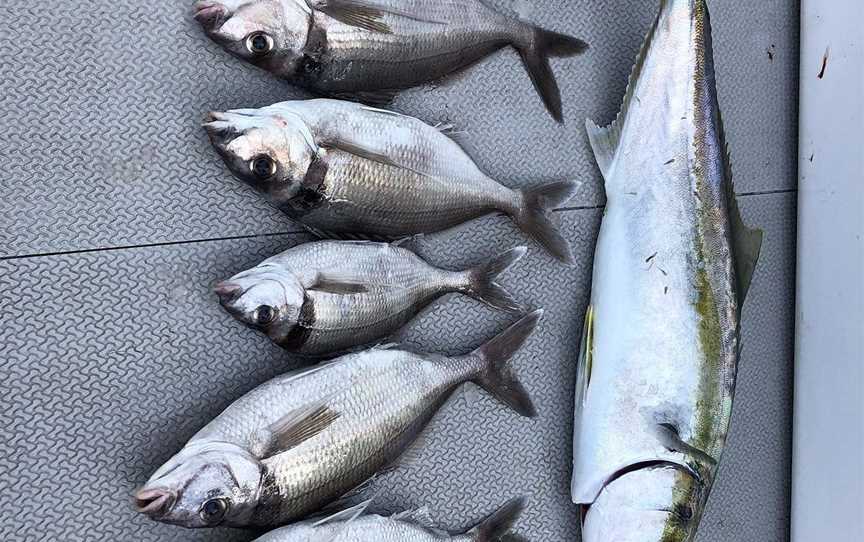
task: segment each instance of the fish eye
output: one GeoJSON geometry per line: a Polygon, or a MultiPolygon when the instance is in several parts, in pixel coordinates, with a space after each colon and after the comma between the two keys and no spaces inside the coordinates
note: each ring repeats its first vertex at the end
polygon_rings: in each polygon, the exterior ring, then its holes
{"type": "Polygon", "coordinates": [[[276,316],[276,311],[271,307],[266,305],[262,305],[256,309],[255,314],[255,320],[257,324],[263,326],[268,324],[274,321],[276,316]]]}
{"type": "Polygon", "coordinates": [[[246,37],[246,46],[250,53],[260,56],[269,53],[274,47],[274,41],[269,35],[263,32],[255,32],[246,37]]]}
{"type": "Polygon", "coordinates": [[[214,525],[221,522],[228,510],[229,505],[227,500],[223,498],[216,498],[207,501],[203,504],[200,510],[200,516],[207,524],[214,525]]]}
{"type": "Polygon", "coordinates": [[[250,163],[250,169],[254,176],[261,180],[267,179],[273,176],[276,172],[276,165],[273,159],[265,155],[261,155],[254,158],[250,163]]]}

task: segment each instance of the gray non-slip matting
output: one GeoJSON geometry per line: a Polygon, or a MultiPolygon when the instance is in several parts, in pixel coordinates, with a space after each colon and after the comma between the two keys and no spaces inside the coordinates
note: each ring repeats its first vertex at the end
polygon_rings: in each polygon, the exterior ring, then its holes
{"type": "MultiPolygon", "coordinates": [[[[227,530],[193,532],[153,523],[133,513],[129,495],[196,430],[250,388],[296,365],[295,361],[222,312],[210,291],[211,284],[307,238],[248,189],[230,177],[212,153],[198,124],[205,110],[265,104],[301,94],[267,75],[236,61],[208,42],[188,15],[191,2],[132,0],[48,3],[13,0],[0,7],[0,395],[0,540],[250,541],[253,533],[227,530]]],[[[546,115],[514,53],[499,53],[450,85],[407,92],[392,107],[431,121],[448,120],[465,132],[460,138],[482,167],[511,186],[570,177],[586,181],[581,193],[557,216],[579,259],[574,268],[561,267],[536,248],[503,280],[520,298],[547,311],[542,325],[515,362],[541,412],[537,420],[521,420],[470,385],[440,415],[419,461],[381,480],[377,508],[388,511],[426,504],[443,527],[464,528],[515,494],[528,494],[532,501],[518,529],[533,541],[578,540],[576,508],[569,504],[573,370],[602,201],[596,172],[581,125],[585,116],[608,122],[616,112],[634,56],[657,7],[654,0],[495,2],[545,26],[585,37],[594,47],[584,58],[554,62],[564,94],[567,125],[559,127],[546,115]]],[[[780,542],[788,537],[789,440],[794,287],[797,7],[795,0],[773,0],[746,6],[711,0],[720,94],[746,219],[766,230],[765,249],[743,317],[744,349],[729,444],[698,540],[780,542]]],[[[421,348],[452,353],[470,349],[503,328],[510,319],[462,297],[446,298],[407,330],[406,339],[421,348]]],[[[454,268],[476,263],[525,240],[504,218],[492,217],[422,241],[422,253],[434,262],[454,268]]]]}

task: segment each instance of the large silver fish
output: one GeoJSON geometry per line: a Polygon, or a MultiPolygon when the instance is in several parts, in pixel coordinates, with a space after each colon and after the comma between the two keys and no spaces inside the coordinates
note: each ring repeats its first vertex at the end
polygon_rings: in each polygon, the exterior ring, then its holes
{"type": "Polygon", "coordinates": [[[572,498],[582,509],[584,542],[682,542],[694,539],[727,437],[739,357],[741,308],[761,249],[762,233],[744,226],[736,203],[716,92],[709,16],[704,0],[663,0],[657,20],[637,61],[620,115],[612,125],[602,129],[588,121],[589,137],[605,181],[608,201],[596,250],[592,299],[586,317],[577,378],[572,498]]]}
{"type": "Polygon", "coordinates": [[[533,417],[535,410],[528,395],[511,370],[510,358],[532,333],[543,312],[539,311],[529,314],[493,340],[470,354],[453,357],[417,353],[394,348],[377,348],[273,379],[243,396],[198,433],[134,495],[138,510],[154,520],[194,528],[219,526],[278,526],[316,511],[354,489],[405,453],[450,394],[466,381],[475,382],[518,413],[533,417]]]}
{"type": "Polygon", "coordinates": [[[330,97],[350,97],[374,103],[386,103],[396,91],[436,80],[470,65],[500,49],[511,46],[518,50],[535,86],[553,117],[561,122],[562,110],[560,91],[549,63],[549,58],[573,56],[585,50],[587,45],[581,40],[546,30],[501,14],[485,5],[482,0],[202,0],[195,4],[195,16],[209,36],[231,53],[297,85],[330,97]]]}
{"type": "Polygon", "coordinates": [[[435,268],[407,249],[384,243],[337,241],[320,241],[297,246],[219,284],[215,289],[224,308],[242,322],[267,334],[274,342],[291,351],[309,355],[326,354],[373,342],[396,331],[438,297],[454,292],[466,294],[499,309],[516,312],[522,308],[496,281],[498,276],[525,254],[525,247],[516,248],[475,269],[452,271],[435,268]]]}
{"type": "Polygon", "coordinates": [[[525,498],[517,498],[510,501],[475,527],[463,533],[452,534],[435,526],[425,509],[406,512],[387,517],[375,515],[362,515],[367,503],[362,504],[331,516],[318,520],[310,520],[272,531],[254,542],[449,542],[479,542],[514,541],[518,540],[509,533],[525,506],[525,498]]]}
{"type": "Polygon", "coordinates": [[[289,216],[320,235],[390,240],[444,230],[481,216],[499,212],[508,214],[522,229],[563,261],[573,261],[569,245],[548,219],[547,212],[571,198],[576,186],[568,181],[522,190],[507,188],[485,175],[456,143],[438,129],[411,117],[346,101],[319,99],[281,103],[260,109],[249,109],[209,114],[205,127],[215,148],[236,177],[258,189],[289,216]]]}

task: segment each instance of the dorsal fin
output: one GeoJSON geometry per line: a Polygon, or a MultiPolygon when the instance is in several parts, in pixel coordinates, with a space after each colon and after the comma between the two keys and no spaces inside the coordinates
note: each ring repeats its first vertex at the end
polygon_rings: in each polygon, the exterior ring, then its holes
{"type": "Polygon", "coordinates": [[[316,520],[313,524],[315,527],[330,523],[337,522],[349,522],[364,514],[371,503],[373,499],[369,499],[356,505],[339,511],[320,519],[316,520]]]}
{"type": "MultiPolygon", "coordinates": [[[[621,130],[635,93],[636,84],[642,72],[646,58],[655,34],[663,10],[661,6],[660,12],[649,30],[640,50],[631,72],[626,91],[617,117],[611,124],[603,128],[600,127],[590,119],[586,119],[586,130],[598,165],[605,179],[620,142],[621,130]]],[[[662,0],[663,4],[668,0],[662,0]]]]}

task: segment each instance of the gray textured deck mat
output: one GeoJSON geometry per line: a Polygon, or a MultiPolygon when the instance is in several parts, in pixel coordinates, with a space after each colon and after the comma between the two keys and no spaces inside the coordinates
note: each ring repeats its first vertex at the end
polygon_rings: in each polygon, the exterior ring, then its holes
{"type": "MultiPolygon", "coordinates": [[[[230,58],[203,38],[188,16],[189,2],[151,1],[39,2],[12,0],[0,8],[0,258],[0,329],[0,540],[247,541],[254,535],[240,531],[188,531],[148,522],[131,511],[129,493],[209,419],[250,388],[295,365],[292,359],[223,313],[209,292],[211,283],[305,239],[290,224],[226,174],[208,148],[197,121],[206,109],[266,104],[298,92],[230,58]]],[[[720,93],[734,158],[737,185],[748,221],[766,229],[766,246],[744,314],[744,351],[729,447],[698,540],[774,542],[788,538],[788,479],[794,278],[797,1],[769,0],[742,7],[738,3],[712,1],[720,93]]],[[[573,269],[562,268],[536,249],[504,279],[523,299],[548,310],[543,325],[516,362],[542,413],[534,422],[519,419],[470,386],[439,417],[418,462],[383,479],[378,509],[393,510],[426,504],[445,527],[465,527],[513,495],[529,493],[532,502],[518,529],[534,541],[577,540],[576,513],[568,498],[574,357],[585,303],[601,198],[591,182],[559,217],[581,263],[573,269]]],[[[466,132],[462,140],[484,168],[512,185],[564,177],[598,180],[580,123],[586,115],[607,122],[616,111],[632,61],[657,5],[652,0],[495,2],[519,8],[531,20],[587,38],[594,47],[586,58],[557,62],[569,125],[557,128],[546,115],[514,53],[500,53],[451,85],[405,93],[393,107],[429,120],[450,120],[466,132]]],[[[471,348],[506,326],[508,318],[460,297],[444,300],[409,329],[407,339],[419,347],[452,353],[471,348]]],[[[477,262],[525,239],[503,218],[487,218],[460,230],[424,240],[422,252],[435,262],[456,266],[477,262]]]]}

